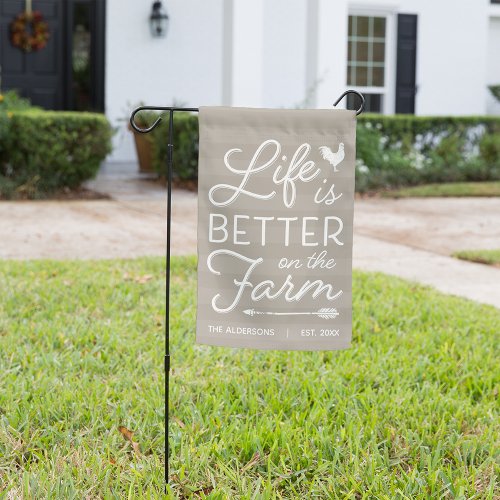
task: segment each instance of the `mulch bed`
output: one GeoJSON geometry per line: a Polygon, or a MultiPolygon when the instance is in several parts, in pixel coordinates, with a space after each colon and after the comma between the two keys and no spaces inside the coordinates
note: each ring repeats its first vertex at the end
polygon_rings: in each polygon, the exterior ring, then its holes
{"type": "Polygon", "coordinates": [[[14,197],[9,198],[3,197],[0,193],[0,200],[5,201],[39,200],[56,200],[60,201],[79,200],[107,200],[112,198],[109,195],[91,190],[83,187],[73,189],[65,188],[50,194],[44,195],[43,196],[38,193],[34,196],[21,193],[14,197]]]}
{"type": "MultiPolygon", "coordinates": [[[[174,178],[172,182],[172,189],[184,189],[193,192],[197,192],[198,188],[198,180],[186,180],[178,179],[174,178]]],[[[166,177],[162,176],[161,177],[149,179],[152,182],[157,183],[163,186],[167,187],[167,181],[166,177]]]]}
{"type": "Polygon", "coordinates": [[[80,188],[72,189],[66,188],[55,194],[51,199],[62,200],[95,200],[112,199],[108,194],[102,193],[85,188],[81,187],[80,188]]]}

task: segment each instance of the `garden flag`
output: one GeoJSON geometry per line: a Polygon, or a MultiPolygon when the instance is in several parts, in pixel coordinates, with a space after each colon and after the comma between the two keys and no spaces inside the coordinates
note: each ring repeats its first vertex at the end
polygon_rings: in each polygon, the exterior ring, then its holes
{"type": "Polygon", "coordinates": [[[216,107],[202,107],[199,114],[200,134],[199,169],[197,342],[210,345],[285,350],[334,350],[350,347],[352,326],[352,238],[355,156],[355,110],[284,110],[216,107]]]}

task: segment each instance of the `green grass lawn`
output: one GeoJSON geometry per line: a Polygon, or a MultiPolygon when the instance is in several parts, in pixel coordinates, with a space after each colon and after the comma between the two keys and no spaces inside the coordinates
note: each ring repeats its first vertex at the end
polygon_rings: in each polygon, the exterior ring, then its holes
{"type": "Polygon", "coordinates": [[[500,267],[500,249],[494,249],[490,250],[468,250],[455,252],[453,256],[458,258],[464,260],[500,267]]]}
{"type": "Polygon", "coordinates": [[[424,185],[385,191],[380,194],[384,197],[393,198],[418,197],[493,197],[500,196],[500,182],[492,181],[490,182],[467,182],[424,185]]]}
{"type": "MultiPolygon", "coordinates": [[[[499,498],[499,472],[500,427],[498,397],[500,381],[500,311],[378,274],[354,274],[354,346],[347,351],[302,353],[237,350],[194,345],[196,260],[188,258],[173,260],[171,441],[172,445],[172,497],[233,498],[386,498],[499,498]]],[[[99,498],[163,498],[163,357],[164,271],[162,258],[119,261],[73,262],[0,262],[0,498],[45,498],[70,499],[99,498]],[[122,425],[133,431],[141,452],[136,452],[117,430],[122,425]]]]}

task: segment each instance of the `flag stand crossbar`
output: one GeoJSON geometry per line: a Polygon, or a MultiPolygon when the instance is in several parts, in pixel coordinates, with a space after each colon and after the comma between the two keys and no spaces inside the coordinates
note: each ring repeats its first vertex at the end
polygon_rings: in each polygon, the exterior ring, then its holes
{"type": "MultiPolygon", "coordinates": [[[[136,132],[145,134],[151,132],[163,120],[160,115],[153,124],[148,127],[144,128],[139,127],[135,121],[136,114],[142,111],[157,111],[169,113],[168,145],[167,150],[167,240],[166,263],[166,302],[165,325],[165,356],[164,360],[165,378],[165,404],[164,408],[165,414],[165,483],[168,484],[169,480],[169,444],[168,440],[169,418],[169,389],[170,367],[170,262],[171,251],[170,249],[171,233],[171,203],[173,168],[173,138],[174,112],[198,112],[199,108],[177,107],[142,106],[135,109],[130,116],[130,125],[136,132]]],[[[363,95],[357,91],[353,90],[346,90],[337,100],[333,105],[334,107],[338,105],[341,100],[349,94],[357,95],[360,100],[360,106],[356,111],[356,115],[360,114],[364,111],[365,105],[365,99],[363,95]]]]}

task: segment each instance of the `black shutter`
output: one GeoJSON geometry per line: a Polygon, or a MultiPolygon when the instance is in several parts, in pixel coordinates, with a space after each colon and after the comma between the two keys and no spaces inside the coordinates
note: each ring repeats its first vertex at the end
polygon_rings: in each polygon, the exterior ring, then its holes
{"type": "Polygon", "coordinates": [[[396,113],[408,113],[413,114],[415,110],[416,78],[416,62],[417,40],[417,15],[403,14],[398,14],[397,53],[396,88],[396,100],[395,107],[396,113]]]}

